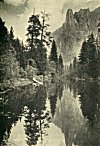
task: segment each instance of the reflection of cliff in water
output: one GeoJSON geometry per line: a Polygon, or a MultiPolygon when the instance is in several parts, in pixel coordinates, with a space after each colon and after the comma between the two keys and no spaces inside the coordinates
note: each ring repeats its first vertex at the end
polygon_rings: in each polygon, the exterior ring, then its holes
{"type": "Polygon", "coordinates": [[[61,128],[65,136],[65,138],[66,146],[72,146],[73,143],[76,135],[79,130],[81,126],[81,125],[85,124],[85,121],[79,106],[78,100],[74,98],[73,94],[72,93],[69,89],[65,89],[64,92],[63,96],[60,102],[55,114],[55,119],[54,117],[53,121],[57,126],[61,128]]]}
{"type": "MultiPolygon", "coordinates": [[[[64,134],[66,146],[100,146],[100,139],[99,141],[100,133],[100,98],[99,100],[100,94],[100,84],[97,82],[79,82],[75,83],[69,82],[66,84],[64,89],[64,84],[61,80],[60,82],[48,84],[44,86],[43,85],[39,86],[34,89],[33,85],[31,85],[13,90],[1,95],[0,96],[0,145],[8,145],[9,140],[13,140],[11,138],[12,133],[11,132],[13,128],[17,125],[20,120],[24,125],[23,130],[25,134],[26,141],[26,145],[28,146],[41,144],[45,144],[46,140],[47,135],[47,131],[51,132],[50,131],[50,125],[55,128],[61,129],[64,134]],[[50,122],[54,122],[51,125],[50,122]]],[[[47,140],[50,142],[52,139],[47,140]]],[[[62,141],[61,139],[58,143],[62,141]]]]}
{"type": "Polygon", "coordinates": [[[11,136],[11,132],[13,128],[15,128],[19,120],[22,124],[22,120],[24,125],[23,131],[24,130],[25,131],[26,141],[27,146],[36,145],[41,141],[42,143],[44,135],[46,136],[46,129],[49,128],[49,124],[51,121],[51,115],[54,116],[56,109],[58,99],[61,99],[62,95],[63,88],[63,84],[62,81],[57,82],[59,83],[53,83],[49,85],[44,86],[42,85],[35,88],[31,85],[23,87],[18,88],[1,95],[0,99],[0,145],[7,145],[10,138],[10,142],[12,140],[10,136],[11,136]],[[48,110],[47,99],[50,105],[49,109],[48,110]],[[51,114],[50,112],[51,110],[51,114]]]}
{"type": "Polygon", "coordinates": [[[66,146],[78,145],[79,146],[100,146],[100,139],[99,141],[100,133],[100,98],[99,100],[100,94],[100,84],[96,82],[90,82],[92,83],[87,82],[83,82],[73,83],[69,82],[64,90],[64,93],[62,98],[56,111],[53,121],[57,126],[61,128],[65,136],[66,146]]]}

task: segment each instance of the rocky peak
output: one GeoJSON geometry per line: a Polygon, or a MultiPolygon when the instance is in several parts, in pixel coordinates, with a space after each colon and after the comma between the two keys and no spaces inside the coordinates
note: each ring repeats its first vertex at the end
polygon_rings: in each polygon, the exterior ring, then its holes
{"type": "Polygon", "coordinates": [[[100,7],[96,8],[93,12],[92,10],[91,15],[98,15],[99,14],[100,16],[100,7]]]}
{"type": "Polygon", "coordinates": [[[65,62],[69,61],[78,53],[80,48],[81,48],[81,44],[85,37],[91,32],[94,32],[92,33],[97,34],[97,26],[100,16],[100,7],[96,9],[95,10],[90,12],[90,10],[88,9],[81,9],[77,12],[73,13],[72,9],[68,9],[67,13],[66,14],[66,20],[62,27],[58,29],[58,30],[53,33],[54,38],[60,51],[63,55],[64,59],[65,62]]]}
{"type": "Polygon", "coordinates": [[[72,9],[68,9],[66,15],[66,21],[69,21],[70,19],[74,19],[74,17],[72,9]]]}
{"type": "Polygon", "coordinates": [[[89,17],[90,25],[89,23],[90,27],[90,30],[95,31],[96,31],[97,34],[97,27],[93,27],[96,26],[97,26],[98,23],[100,18],[100,7],[96,8],[95,10],[90,13],[89,17]]]}
{"type": "Polygon", "coordinates": [[[74,17],[78,23],[79,25],[80,30],[85,31],[87,31],[89,26],[88,25],[89,21],[89,17],[90,13],[91,13],[89,9],[80,9],[79,11],[74,13],[74,17]]]}
{"type": "Polygon", "coordinates": [[[66,19],[65,24],[66,22],[66,29],[74,30],[72,29],[74,29],[76,25],[74,24],[76,24],[74,16],[72,9],[68,9],[66,15],[66,19]]]}
{"type": "Polygon", "coordinates": [[[91,12],[90,12],[89,8],[87,9],[81,9],[77,12],[74,13],[74,16],[77,20],[77,17],[80,17],[78,16],[83,17],[88,17],[91,12]]]}

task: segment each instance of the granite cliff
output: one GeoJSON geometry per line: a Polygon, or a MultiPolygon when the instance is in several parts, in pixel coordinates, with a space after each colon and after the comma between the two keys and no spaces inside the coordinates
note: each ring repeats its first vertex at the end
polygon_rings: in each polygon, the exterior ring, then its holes
{"type": "Polygon", "coordinates": [[[53,36],[57,44],[60,53],[61,52],[62,54],[65,62],[70,61],[74,58],[73,57],[77,55],[81,47],[82,42],[86,37],[89,33],[93,32],[95,35],[97,32],[97,25],[100,19],[100,6],[93,11],[88,10],[90,9],[81,9],[77,12],[73,13],[72,9],[68,9],[66,14],[66,18],[65,21],[62,26],[53,33],[53,36]]]}

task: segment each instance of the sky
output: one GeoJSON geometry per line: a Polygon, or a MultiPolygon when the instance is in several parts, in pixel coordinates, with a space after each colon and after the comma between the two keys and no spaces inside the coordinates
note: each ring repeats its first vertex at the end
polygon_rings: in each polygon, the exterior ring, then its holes
{"type": "Polygon", "coordinates": [[[65,18],[66,12],[68,8],[72,8],[74,12],[77,11],[82,8],[90,8],[90,10],[94,10],[95,8],[100,6],[100,0],[4,0],[4,4],[3,2],[0,2],[0,16],[5,22],[5,24],[9,30],[12,25],[14,29],[15,36],[19,37],[21,40],[25,41],[26,38],[25,35],[27,32],[26,30],[28,26],[28,19],[32,14],[35,7],[35,13],[40,13],[40,11],[44,11],[45,9],[45,12],[50,14],[50,19],[48,23],[51,25],[49,29],[53,32],[54,31],[62,25],[65,20],[65,18]]]}

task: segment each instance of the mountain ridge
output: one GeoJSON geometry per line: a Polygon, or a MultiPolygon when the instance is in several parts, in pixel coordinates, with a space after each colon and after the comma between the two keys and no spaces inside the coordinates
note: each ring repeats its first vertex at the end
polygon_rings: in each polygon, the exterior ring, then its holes
{"type": "Polygon", "coordinates": [[[54,33],[53,31],[53,36],[57,44],[59,52],[62,54],[65,62],[71,61],[79,52],[79,51],[81,48],[82,42],[86,37],[88,34],[93,32],[96,36],[97,32],[97,25],[100,19],[100,7],[99,7],[92,11],[91,12],[89,8],[85,9],[81,9],[77,12],[73,13],[73,11],[72,9],[68,9],[66,14],[66,18],[64,23],[63,23],[62,27],[58,28],[54,33]]]}

